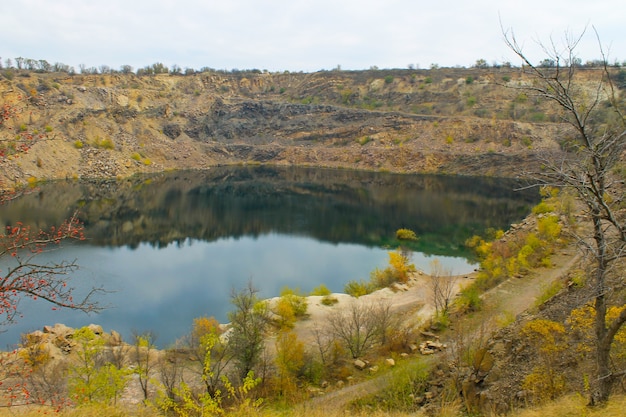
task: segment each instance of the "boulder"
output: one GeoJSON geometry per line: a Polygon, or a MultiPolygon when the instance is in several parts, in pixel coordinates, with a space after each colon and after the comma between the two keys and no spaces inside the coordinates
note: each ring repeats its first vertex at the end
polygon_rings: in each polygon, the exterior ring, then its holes
{"type": "Polygon", "coordinates": [[[73,336],[75,330],[63,324],[58,323],[53,326],[43,326],[43,333],[51,334],[56,338],[64,339],[69,338],[73,336]]]}
{"type": "Polygon", "coordinates": [[[395,360],[392,358],[388,358],[385,360],[385,364],[390,367],[394,367],[395,365],[395,360]]]}
{"type": "Polygon", "coordinates": [[[122,343],[122,338],[120,334],[117,331],[113,330],[112,329],[111,334],[109,340],[109,344],[112,346],[120,346],[122,343]]]}
{"type": "Polygon", "coordinates": [[[90,324],[86,327],[91,330],[95,335],[100,336],[104,333],[102,326],[94,324],[90,324]]]}
{"type": "Polygon", "coordinates": [[[367,365],[365,362],[359,359],[358,359],[354,361],[354,366],[359,370],[364,370],[367,365]]]}

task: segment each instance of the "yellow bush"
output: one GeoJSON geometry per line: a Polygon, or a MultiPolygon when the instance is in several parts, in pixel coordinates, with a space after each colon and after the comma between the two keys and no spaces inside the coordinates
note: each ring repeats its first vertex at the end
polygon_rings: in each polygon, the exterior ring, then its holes
{"type": "Polygon", "coordinates": [[[326,296],[331,294],[331,291],[323,284],[322,284],[312,290],[310,294],[310,295],[315,296],[326,296]]]}
{"type": "Polygon", "coordinates": [[[407,240],[414,241],[418,240],[416,233],[412,230],[404,228],[403,228],[396,230],[396,238],[399,240],[407,240]]]}
{"type": "Polygon", "coordinates": [[[549,400],[553,400],[565,392],[565,380],[564,376],[556,373],[554,369],[546,369],[541,366],[533,368],[532,372],[524,378],[522,385],[523,389],[529,391],[536,400],[541,403],[549,400]]]}
{"type": "Polygon", "coordinates": [[[537,349],[538,357],[542,364],[534,368],[532,372],[524,378],[523,388],[531,392],[533,396],[536,400],[541,402],[558,397],[565,391],[565,379],[562,374],[559,374],[556,364],[560,355],[569,346],[564,339],[565,333],[565,327],[560,323],[543,319],[538,319],[526,323],[522,329],[521,334],[537,349]]]}

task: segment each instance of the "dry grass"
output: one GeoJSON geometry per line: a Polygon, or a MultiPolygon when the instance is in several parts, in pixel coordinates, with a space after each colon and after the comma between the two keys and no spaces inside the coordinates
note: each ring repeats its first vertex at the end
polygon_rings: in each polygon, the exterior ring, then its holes
{"type": "Polygon", "coordinates": [[[613,396],[607,406],[594,408],[587,407],[588,399],[580,395],[568,395],[557,400],[539,407],[523,410],[510,414],[509,417],[623,417],[626,412],[626,396],[622,395],[613,396]]]}
{"type": "MultiPolygon", "coordinates": [[[[507,415],[507,417],[623,417],[626,409],[626,395],[614,396],[606,407],[598,408],[590,408],[586,406],[587,399],[579,395],[570,395],[540,407],[517,411],[507,415]]],[[[46,415],[54,415],[61,417],[133,417],[163,416],[154,408],[140,406],[130,409],[101,406],[92,406],[65,410],[59,413],[43,409],[32,410],[6,409],[0,410],[0,417],[32,417],[46,415]]],[[[231,417],[342,417],[348,415],[358,417],[426,417],[424,413],[403,413],[368,411],[361,413],[352,413],[346,414],[344,410],[338,410],[330,415],[327,410],[295,409],[285,410],[273,410],[267,409],[255,412],[247,409],[245,413],[225,414],[231,417]]],[[[436,417],[451,417],[460,415],[458,407],[451,407],[443,411],[436,417]]]]}

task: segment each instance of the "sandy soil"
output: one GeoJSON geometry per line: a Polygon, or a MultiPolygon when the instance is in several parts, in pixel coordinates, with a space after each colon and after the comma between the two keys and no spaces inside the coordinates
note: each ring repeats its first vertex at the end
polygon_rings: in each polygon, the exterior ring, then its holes
{"type": "MultiPolygon", "coordinates": [[[[340,310],[348,311],[354,302],[366,305],[375,304],[382,302],[390,304],[393,313],[401,316],[403,320],[417,324],[426,322],[434,314],[434,307],[432,299],[432,291],[430,285],[431,276],[419,271],[412,274],[407,284],[397,284],[390,288],[381,289],[357,299],[341,292],[330,295],[339,301],[331,306],[322,305],[323,296],[307,296],[308,305],[307,318],[296,323],[294,330],[300,339],[306,344],[314,341],[314,330],[328,321],[328,316],[340,310]]],[[[455,276],[455,287],[454,294],[458,293],[461,287],[470,283],[476,274],[455,276]]]]}

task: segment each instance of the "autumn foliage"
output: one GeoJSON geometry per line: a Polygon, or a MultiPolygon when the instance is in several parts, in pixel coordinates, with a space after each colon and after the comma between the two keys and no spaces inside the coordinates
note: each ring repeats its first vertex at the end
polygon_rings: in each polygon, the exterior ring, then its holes
{"type": "Polygon", "coordinates": [[[34,258],[39,254],[50,249],[50,245],[58,245],[64,239],[84,240],[84,227],[74,215],[57,227],[52,227],[48,230],[33,231],[31,227],[18,222],[15,226],[7,226],[0,236],[0,258],[7,258],[0,273],[0,314],[3,318],[4,323],[11,323],[20,315],[18,307],[20,300],[25,297],[35,300],[44,300],[54,304],[53,308],[62,307],[91,311],[96,307],[87,299],[76,302],[72,296],[73,288],[67,285],[66,276],[78,268],[75,262],[63,261],[59,263],[39,264],[34,258]]]}

